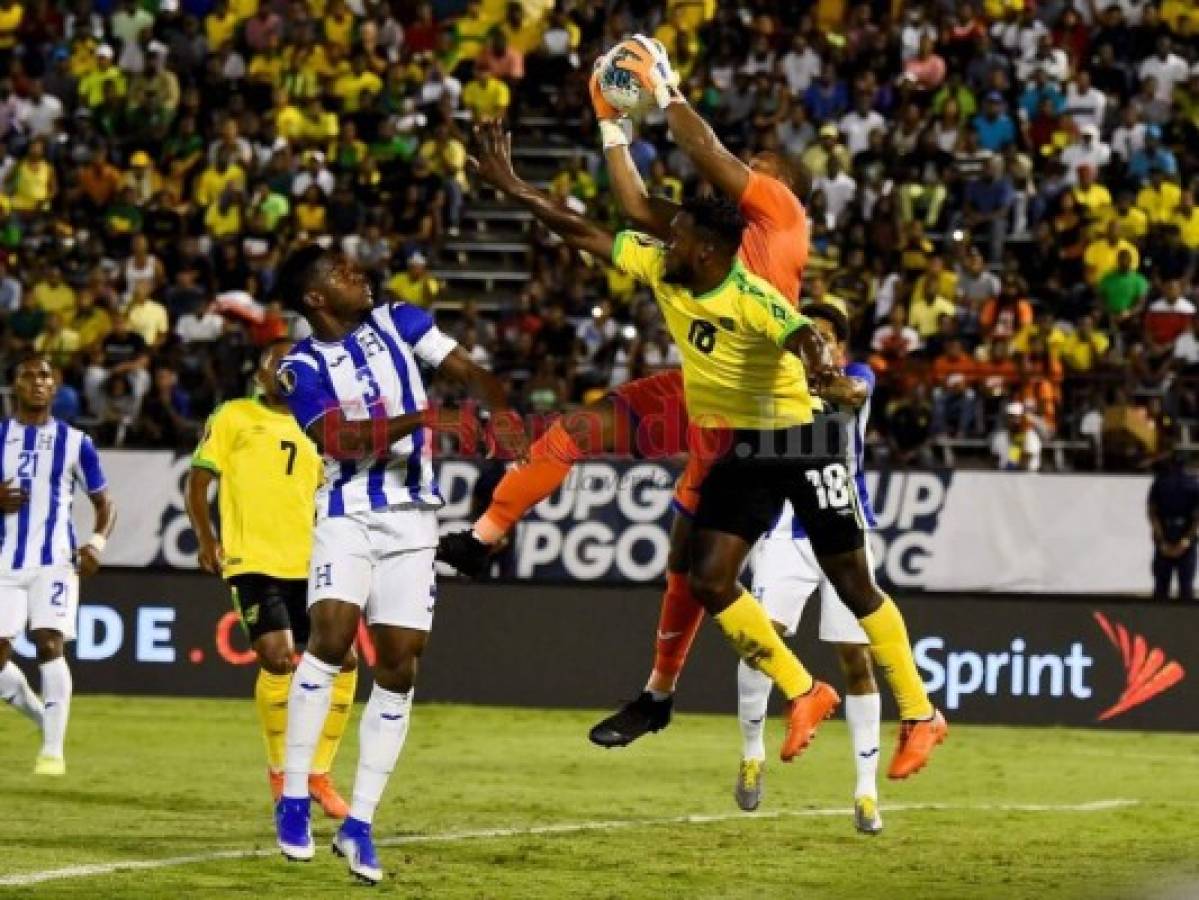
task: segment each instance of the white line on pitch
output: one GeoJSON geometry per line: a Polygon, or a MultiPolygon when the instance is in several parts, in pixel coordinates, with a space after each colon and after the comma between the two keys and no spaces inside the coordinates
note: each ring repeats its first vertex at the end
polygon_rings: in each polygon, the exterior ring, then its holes
{"type": "MultiPolygon", "coordinates": [[[[533,826],[513,827],[407,835],[378,839],[376,845],[383,847],[430,843],[446,843],[587,832],[625,830],[648,827],[791,818],[808,818],[851,815],[852,810],[840,807],[769,811],[756,813],[695,814],[661,818],[570,822],[533,826]]],[[[27,886],[50,881],[87,878],[123,872],[162,869],[226,860],[236,860],[273,856],[280,852],[275,848],[246,850],[232,849],[157,859],[121,861],[91,864],[17,874],[0,877],[0,886],[27,886]]],[[[975,804],[931,803],[896,804],[885,808],[886,812],[951,811],[980,812],[1075,812],[1082,813],[1099,812],[1139,805],[1141,801],[1133,799],[1105,799],[1071,804],[1039,804],[991,803],[975,804]]]]}

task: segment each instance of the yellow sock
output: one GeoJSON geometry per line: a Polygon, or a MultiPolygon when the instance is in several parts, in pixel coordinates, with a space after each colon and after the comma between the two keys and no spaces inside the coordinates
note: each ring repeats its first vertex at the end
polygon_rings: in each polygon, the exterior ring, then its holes
{"type": "Polygon", "coordinates": [[[814,680],[792,651],[784,644],[763,608],[747,591],[742,590],[741,595],[728,607],[714,617],[735,651],[749,665],[770,677],[789,701],[810,690],[814,680]]]}
{"type": "Polygon", "coordinates": [[[322,733],[317,745],[311,766],[312,774],[323,774],[329,772],[348,723],[354,700],[357,680],[357,670],[348,672],[339,672],[333,683],[331,697],[331,705],[323,727],[322,733]]]}
{"type": "Polygon", "coordinates": [[[859,620],[869,638],[871,651],[875,662],[883,672],[897,701],[901,718],[905,720],[925,719],[932,715],[933,710],[914,661],[904,619],[898,608],[888,597],[878,610],[859,620]]]}
{"type": "Polygon", "coordinates": [[[277,675],[260,668],[255,687],[255,700],[262,730],[269,769],[278,772],[282,771],[284,763],[288,700],[292,674],[277,675]]]}

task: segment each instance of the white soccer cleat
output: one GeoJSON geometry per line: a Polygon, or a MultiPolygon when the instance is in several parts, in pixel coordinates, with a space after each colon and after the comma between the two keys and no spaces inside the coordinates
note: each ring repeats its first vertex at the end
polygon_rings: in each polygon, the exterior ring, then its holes
{"type": "Polygon", "coordinates": [[[876,797],[863,796],[855,799],[854,810],[854,823],[856,830],[861,833],[873,836],[879,834],[883,829],[883,822],[876,797]]]}

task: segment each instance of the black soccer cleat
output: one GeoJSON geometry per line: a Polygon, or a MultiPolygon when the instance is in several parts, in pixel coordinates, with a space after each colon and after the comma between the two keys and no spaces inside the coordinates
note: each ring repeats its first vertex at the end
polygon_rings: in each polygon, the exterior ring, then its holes
{"type": "Polygon", "coordinates": [[[595,725],[589,733],[590,742],[605,748],[617,748],[626,746],[648,733],[655,733],[667,727],[671,721],[673,698],[669,697],[663,700],[654,700],[651,692],[643,691],[637,698],[629,702],[617,712],[595,725]]]}
{"type": "Polygon", "coordinates": [[[474,579],[486,576],[489,572],[492,548],[475,537],[470,529],[445,534],[440,539],[436,554],[436,559],[449,565],[462,575],[474,579]]]}

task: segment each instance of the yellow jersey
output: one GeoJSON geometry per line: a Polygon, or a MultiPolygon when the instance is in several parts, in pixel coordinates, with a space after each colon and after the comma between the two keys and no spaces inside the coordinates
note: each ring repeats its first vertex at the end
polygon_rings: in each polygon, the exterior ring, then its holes
{"type": "Polygon", "coordinates": [[[616,236],[611,260],[616,268],[651,288],[682,358],[686,402],[689,417],[699,426],[759,430],[781,430],[813,421],[813,402],[802,362],[783,347],[789,336],[812,321],[800,313],[769,283],[748,272],[737,260],[723,282],[710,292],[698,296],[663,279],[665,249],[662,243],[643,233],[624,231],[616,236]]]}
{"type": "Polygon", "coordinates": [[[307,578],[315,513],[315,494],[322,477],[321,456],[288,410],[274,411],[259,399],[249,398],[226,402],[211,415],[192,460],[192,466],[207,469],[220,476],[218,499],[224,578],[251,573],[286,579],[307,578]]]}

